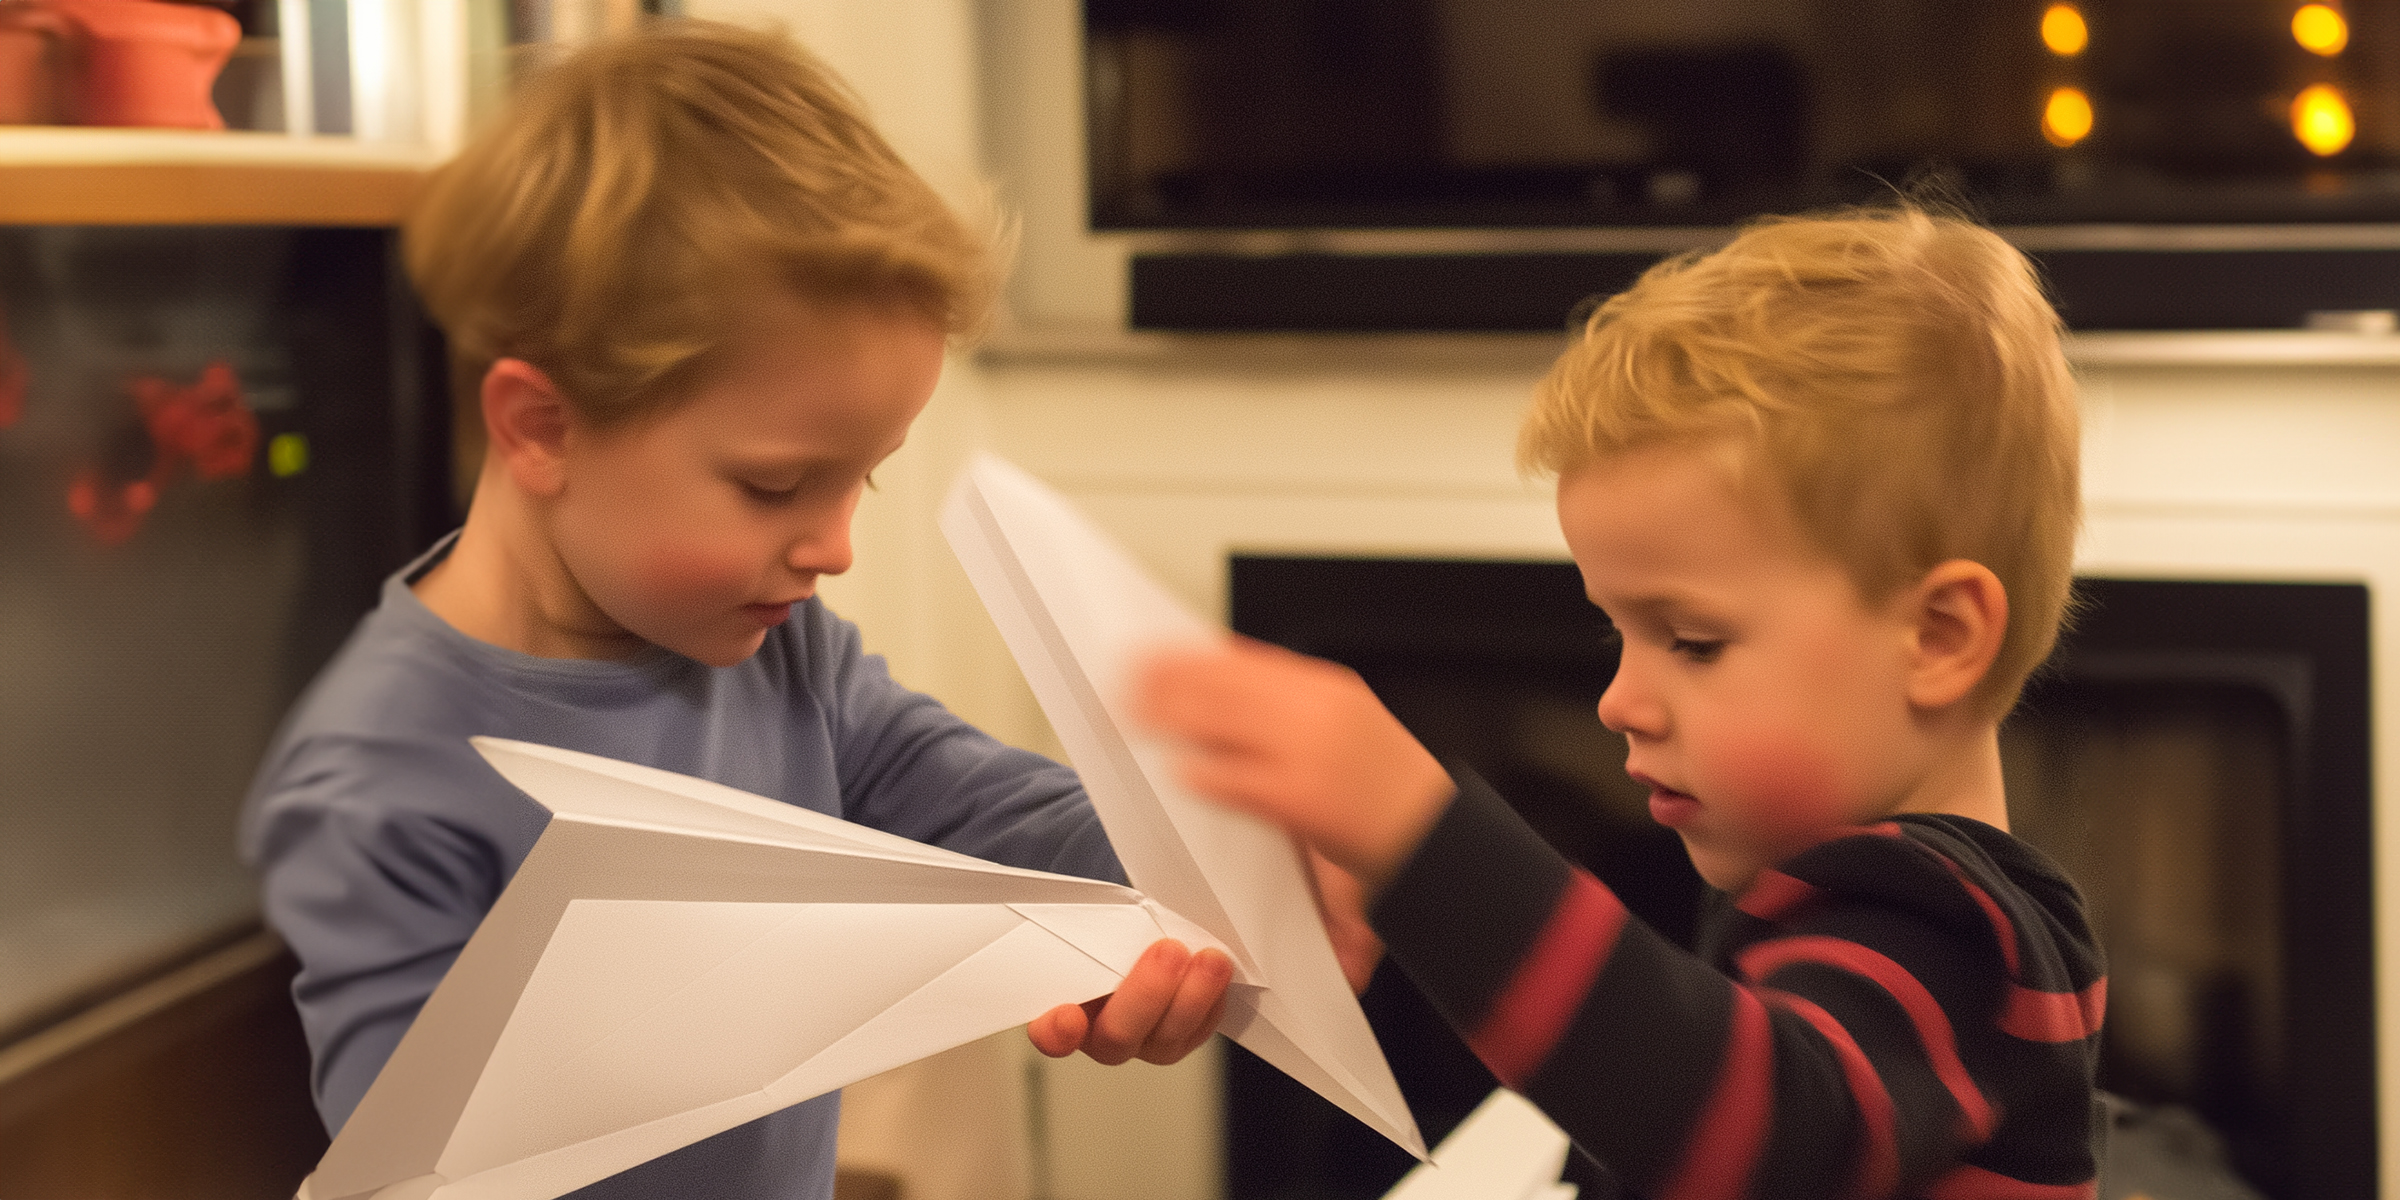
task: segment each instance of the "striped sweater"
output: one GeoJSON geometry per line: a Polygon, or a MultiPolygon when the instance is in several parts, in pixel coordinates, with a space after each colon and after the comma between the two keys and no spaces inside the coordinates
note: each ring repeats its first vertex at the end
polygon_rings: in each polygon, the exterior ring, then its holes
{"type": "Polygon", "coordinates": [[[1654,1200],[1906,1196],[1937,1200],[2089,1200],[2094,1194],[2094,1075],[2105,986],[2100,955],[2075,887],[2035,850],[1980,821],[1910,814],[1826,840],[1787,861],[1711,912],[1695,956],[1628,915],[1613,892],[1557,855],[1482,782],[1460,770],[1459,795],[1371,915],[1393,956],[1502,1081],[1531,1099],[1636,1193],[1654,1200]]]}

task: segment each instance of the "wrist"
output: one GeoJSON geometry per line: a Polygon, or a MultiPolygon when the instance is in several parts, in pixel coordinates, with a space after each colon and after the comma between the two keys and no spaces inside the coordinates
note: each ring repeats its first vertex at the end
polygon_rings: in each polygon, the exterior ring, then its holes
{"type": "Polygon", "coordinates": [[[1457,794],[1456,785],[1436,761],[1427,754],[1421,770],[1413,772],[1406,786],[1394,790],[1390,804],[1370,820],[1360,822],[1359,828],[1367,834],[1354,849],[1356,861],[1341,864],[1360,880],[1369,904],[1391,883],[1430,833],[1457,794]]]}

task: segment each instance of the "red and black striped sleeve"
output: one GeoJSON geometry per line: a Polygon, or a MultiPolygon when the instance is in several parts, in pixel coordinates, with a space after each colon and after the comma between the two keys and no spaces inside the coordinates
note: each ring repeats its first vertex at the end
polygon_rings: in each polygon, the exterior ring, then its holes
{"type": "Polygon", "coordinates": [[[1725,971],[1674,945],[1628,914],[1610,890],[1560,858],[1481,782],[1461,771],[1459,796],[1377,904],[1373,920],[1397,960],[1503,1082],[1525,1094],[1638,1193],[1650,1197],[1969,1195],[2058,1198],[2091,1196],[2090,1045],[2097,1019],[2054,952],[2005,939],[2018,893],[1975,877],[1989,863],[1964,846],[1971,871],[1894,825],[1822,845],[1767,875],[1730,917],[1725,971]],[[2008,1012],[2037,1013],[2034,1041],[2000,1032],[2008,1012]],[[2032,987],[2017,983],[2019,959],[2040,959],[2049,972],[2032,987]]]}

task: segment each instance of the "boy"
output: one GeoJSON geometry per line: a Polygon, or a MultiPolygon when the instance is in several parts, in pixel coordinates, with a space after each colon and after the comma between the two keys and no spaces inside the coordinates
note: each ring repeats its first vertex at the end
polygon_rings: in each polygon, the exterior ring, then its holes
{"type": "Polygon", "coordinates": [[[2023,258],[1988,230],[1914,209],[1761,223],[1715,254],[1666,263],[1599,309],[1541,387],[1519,443],[1523,463],[1558,475],[1557,512],[1587,590],[1623,636],[1621,663],[1597,714],[1630,743],[1628,769],[1716,893],[1696,957],[1632,920],[1605,886],[1569,867],[1469,773],[1445,773],[1350,672],[1268,647],[1243,645],[1161,658],[1142,682],[1141,711],[1184,744],[1183,771],[1199,791],[1280,822],[1365,883],[1376,932],[1502,1081],[1532,1098],[1638,1194],[1657,1197],[2091,1197],[2093,1074],[2103,993],[2100,959],[2074,887],[2037,853],[2008,835],[1996,730],[2028,674],[2051,650],[2067,601],[2078,504],[2076,402],[2050,309],[2023,258]]]}
{"type": "MultiPolygon", "coordinates": [[[[542,830],[548,815],[481,762],[466,738],[487,733],[604,754],[695,775],[1012,865],[1121,879],[1117,862],[1072,773],[971,730],[929,698],[901,689],[813,595],[817,579],[850,566],[849,524],[872,467],[896,450],[935,386],[947,340],[982,320],[994,270],[988,250],[880,140],[831,76],[787,41],[730,28],[676,23],[583,51],[539,76],[495,129],[432,178],[406,230],[407,263],[461,365],[462,423],[488,435],[467,524],[387,582],[381,601],[299,704],[265,761],[244,818],[244,850],[262,871],[267,914],[303,962],[293,990],[313,1047],[319,1111],[337,1131],[542,830]]],[[[577,1196],[829,1197],[839,1098],[831,1095],[779,1112],[591,1186],[577,1196]]],[[[1045,1052],[1175,1061],[1212,1032],[1231,963],[1160,942],[1105,1005],[1064,1006],[1031,1027],[1045,1052]]]]}

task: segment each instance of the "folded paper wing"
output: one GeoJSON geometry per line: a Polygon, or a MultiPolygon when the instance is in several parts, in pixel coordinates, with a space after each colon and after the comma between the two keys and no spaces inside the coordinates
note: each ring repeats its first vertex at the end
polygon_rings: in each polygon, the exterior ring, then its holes
{"type": "Polygon", "coordinates": [[[300,1194],[313,1200],[374,1196],[382,1200],[545,1200],[804,1099],[1028,1020],[1054,1006],[1108,993],[1149,943],[1170,934],[1198,947],[1215,939],[1127,887],[987,863],[690,777],[553,748],[478,738],[478,749],[503,775],[555,814],[540,840],[424,1008],[300,1194]]]}
{"type": "Polygon", "coordinates": [[[1430,1160],[1415,1167],[1384,1195],[1383,1200],[1574,1200],[1579,1190],[1576,1185],[1559,1181],[1570,1147],[1570,1138],[1524,1097],[1506,1089],[1495,1089],[1435,1148],[1430,1160]]]}
{"type": "Polygon", "coordinates": [[[1161,744],[1138,733],[1123,709],[1131,671],[1142,655],[1167,644],[1218,639],[1223,631],[1195,617],[1059,496],[1009,463],[982,455],[964,473],[944,507],[942,528],[1077,769],[1133,883],[1164,906],[1200,925],[1228,948],[1244,978],[1265,986],[1233,990],[1222,1029],[1235,1040],[1421,1158],[1426,1154],[1417,1128],[1324,934],[1298,852],[1286,836],[1254,818],[1201,802],[1178,785],[1161,744]]]}

